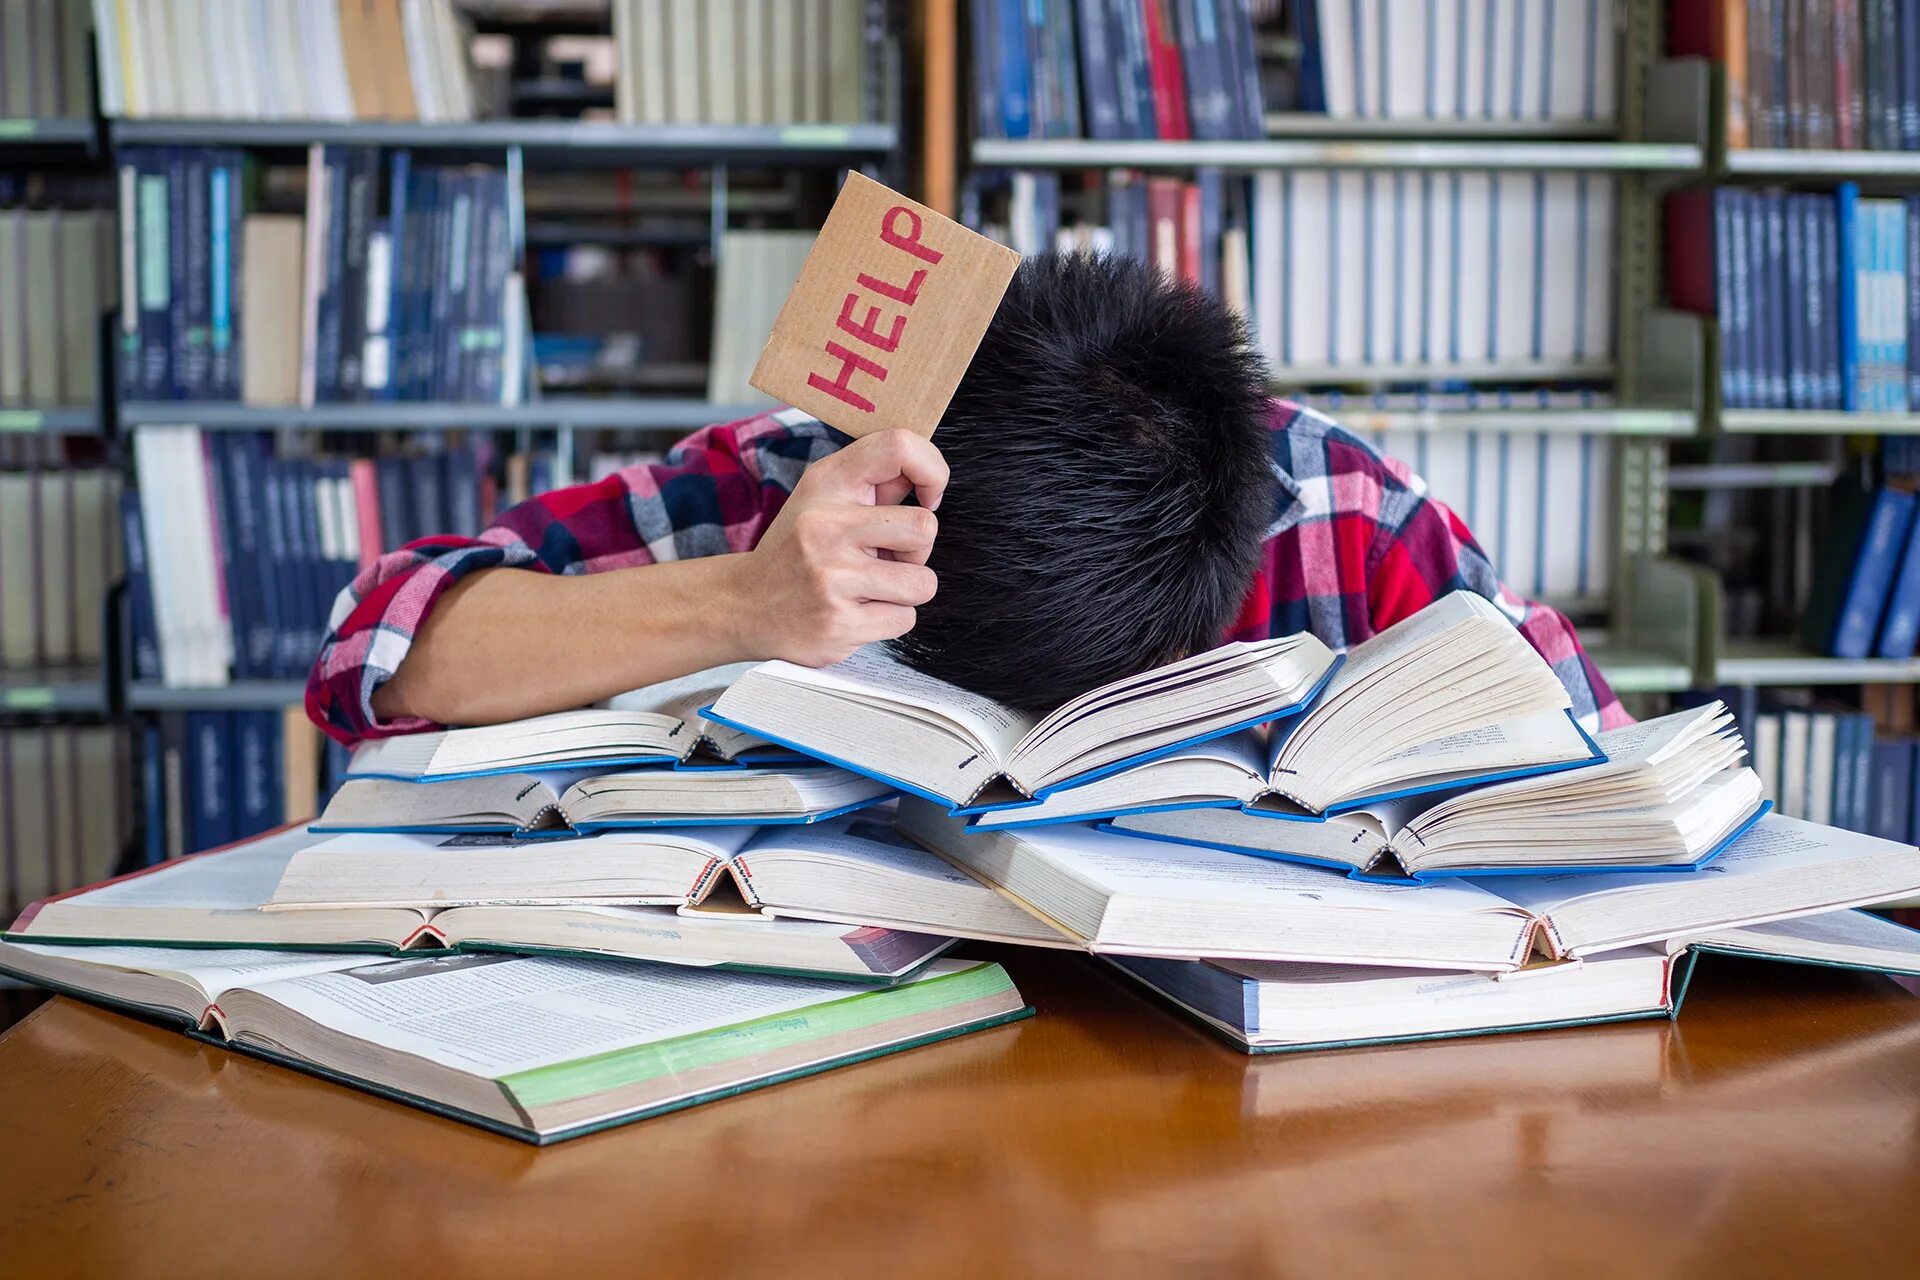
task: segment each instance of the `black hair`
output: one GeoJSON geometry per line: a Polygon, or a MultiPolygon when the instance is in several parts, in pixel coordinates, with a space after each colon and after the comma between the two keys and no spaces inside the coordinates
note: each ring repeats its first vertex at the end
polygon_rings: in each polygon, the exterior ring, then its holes
{"type": "Polygon", "coordinates": [[[1044,712],[1091,688],[1219,644],[1248,594],[1275,505],[1266,371],[1237,315],[1204,291],[1135,260],[1075,253],[1039,255],[1022,261],[933,439],[952,468],[930,562],[939,590],[895,648],[904,661],[930,674],[1027,711],[1044,712]]]}

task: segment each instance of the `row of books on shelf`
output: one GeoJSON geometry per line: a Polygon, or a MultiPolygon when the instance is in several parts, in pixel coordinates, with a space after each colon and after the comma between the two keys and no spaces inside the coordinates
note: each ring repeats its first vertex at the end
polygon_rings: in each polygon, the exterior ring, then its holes
{"type": "Polygon", "coordinates": [[[1263,355],[1278,377],[1403,372],[1423,378],[1487,371],[1605,368],[1614,348],[1616,184],[1602,175],[1376,173],[1344,170],[1270,172],[1248,181],[1203,168],[1190,180],[1113,171],[1070,187],[1057,174],[1020,172],[972,181],[964,195],[963,220],[1026,254],[1057,248],[1135,255],[1219,294],[1248,317],[1263,355]]]}
{"type": "Polygon", "coordinates": [[[308,823],[345,777],[346,753],[308,721],[303,705],[278,708],[161,712],[138,726],[138,771],[135,800],[141,817],[141,843],[133,852],[135,865],[152,865],[200,850],[220,847],[293,823],[308,823]]]}
{"type": "Polygon", "coordinates": [[[1435,0],[1414,10],[1385,0],[1299,0],[1295,24],[1301,47],[1298,94],[1301,108],[1341,119],[1611,122],[1618,114],[1620,40],[1615,7],[1581,0],[1435,0]]]}
{"type": "Polygon", "coordinates": [[[231,0],[217,5],[194,0],[92,0],[102,112],[110,118],[463,121],[475,116],[470,48],[472,29],[453,0],[231,0]]]}
{"type": "Polygon", "coordinates": [[[889,21],[884,0],[613,0],[611,10],[617,60],[615,103],[618,119],[639,124],[756,124],[857,123],[883,120],[889,21]]]}
{"type": "Polygon", "coordinates": [[[102,314],[118,301],[112,217],[92,209],[0,209],[0,407],[68,407],[93,405],[99,393],[98,370],[99,327],[102,314]]]}
{"type": "Polygon", "coordinates": [[[131,812],[127,736],[118,726],[95,724],[15,724],[0,725],[0,900],[12,913],[41,898],[114,875],[134,830],[131,812]]]}
{"type": "Polygon", "coordinates": [[[517,182],[500,167],[413,164],[410,151],[314,145],[308,152],[304,216],[248,211],[249,165],[239,151],[195,148],[131,148],[120,152],[121,278],[131,283],[121,311],[120,384],[128,399],[238,401],[267,406],[385,400],[518,404],[527,378],[526,306],[519,258],[523,221],[517,182]]]}
{"type": "Polygon", "coordinates": [[[1910,339],[1920,324],[1920,200],[1861,198],[1854,184],[1842,184],[1834,195],[1719,189],[1680,192],[1667,200],[1668,296],[1678,309],[1716,316],[1720,327],[1720,393],[1728,408],[1820,410],[1903,413],[1920,400],[1920,353],[1910,339]]]}
{"type": "Polygon", "coordinates": [[[14,119],[87,118],[92,114],[92,96],[89,0],[18,0],[0,8],[0,114],[14,119]]]}
{"type": "Polygon", "coordinates": [[[1850,477],[1835,485],[1825,535],[1800,630],[1801,641],[1814,651],[1842,658],[1910,659],[1920,647],[1920,507],[1910,481],[1899,487],[1889,484],[1869,490],[1850,477]]]}
{"type": "Polygon", "coordinates": [[[1725,67],[1726,143],[1736,148],[1920,150],[1920,13],[1902,0],[1677,0],[1667,6],[1669,53],[1710,58],[1725,67]]]}
{"type": "Polygon", "coordinates": [[[219,687],[233,678],[302,678],[314,657],[338,592],[383,551],[431,534],[476,535],[501,507],[553,486],[550,456],[518,453],[499,458],[485,441],[427,440],[414,449],[364,459],[294,453],[285,441],[262,433],[204,433],[190,426],[140,429],[132,445],[139,489],[121,500],[128,583],[132,671],[137,680],[157,679],[170,687],[219,687]]]}
{"type": "Polygon", "coordinates": [[[1262,92],[1251,4],[1242,0],[970,0],[970,37],[977,135],[986,138],[1060,138],[1198,140],[1256,139],[1264,136],[1262,92]]]}
{"type": "Polygon", "coordinates": [[[1914,736],[1891,737],[1878,734],[1872,714],[1837,704],[1763,711],[1752,718],[1754,768],[1777,812],[1909,844],[1920,844],[1912,798],[1920,786],[1914,736]]]}
{"type": "Polygon", "coordinates": [[[118,473],[103,467],[0,471],[0,668],[41,669],[96,665],[101,661],[107,589],[121,577],[121,553],[116,514],[121,485],[118,473]]]}

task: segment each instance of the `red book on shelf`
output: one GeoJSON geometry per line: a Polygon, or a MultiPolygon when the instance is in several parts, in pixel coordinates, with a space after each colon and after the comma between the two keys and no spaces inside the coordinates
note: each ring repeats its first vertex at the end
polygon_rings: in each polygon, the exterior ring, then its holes
{"type": "Polygon", "coordinates": [[[1744,148],[1750,145],[1748,110],[1746,0],[1670,0],[1668,7],[1668,50],[1674,56],[1697,56],[1721,63],[1725,69],[1727,146],[1744,148]]]}
{"type": "Polygon", "coordinates": [[[1156,266],[1172,275],[1180,275],[1182,268],[1181,237],[1180,233],[1183,216],[1183,184],[1178,178],[1156,177],[1148,181],[1149,214],[1152,233],[1152,261],[1156,266]]]}
{"type": "Polygon", "coordinates": [[[1203,282],[1201,258],[1203,243],[1200,187],[1196,182],[1184,183],[1181,193],[1180,265],[1179,272],[1182,279],[1197,286],[1203,282]]]}
{"type": "Polygon", "coordinates": [[[361,570],[371,566],[386,549],[383,545],[381,513],[375,467],[372,459],[354,459],[350,464],[349,472],[355,503],[358,531],[358,563],[361,570]]]}
{"type": "Polygon", "coordinates": [[[1833,108],[1836,147],[1840,149],[1861,149],[1864,118],[1864,85],[1860,78],[1860,65],[1857,56],[1861,47],[1861,22],[1859,0],[1832,0],[1833,108]]]}
{"type": "Polygon", "coordinates": [[[1180,53],[1166,0],[1141,0],[1148,43],[1152,93],[1159,138],[1163,140],[1187,140],[1192,136],[1180,53]]]}

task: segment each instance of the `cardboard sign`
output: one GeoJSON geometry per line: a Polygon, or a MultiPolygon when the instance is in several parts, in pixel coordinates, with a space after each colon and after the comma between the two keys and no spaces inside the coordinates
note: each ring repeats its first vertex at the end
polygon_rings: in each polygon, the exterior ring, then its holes
{"type": "Polygon", "coordinates": [[[752,386],[853,436],[899,427],[930,437],[967,368],[1019,262],[1019,254],[855,172],[850,173],[786,301],[750,380],[752,386]]]}

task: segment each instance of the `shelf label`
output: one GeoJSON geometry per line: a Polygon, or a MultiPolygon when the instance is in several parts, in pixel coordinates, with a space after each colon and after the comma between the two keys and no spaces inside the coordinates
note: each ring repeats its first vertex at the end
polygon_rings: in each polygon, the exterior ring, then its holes
{"type": "Polygon", "coordinates": [[[9,688],[0,691],[0,706],[10,710],[50,710],[56,705],[54,691],[50,686],[9,688]]]}
{"type": "Polygon", "coordinates": [[[853,130],[847,125],[815,124],[811,125],[791,125],[780,128],[779,137],[782,144],[790,145],[843,146],[851,144],[853,130]]]}
{"type": "Polygon", "coordinates": [[[0,118],[0,139],[15,139],[35,136],[38,131],[38,121],[31,118],[0,118]]]}
{"type": "Polygon", "coordinates": [[[33,432],[41,429],[44,422],[44,416],[41,412],[33,410],[0,410],[0,432],[33,432]]]}
{"type": "Polygon", "coordinates": [[[978,347],[1020,260],[1017,253],[859,174],[849,173],[749,379],[750,385],[855,437],[895,427],[931,437],[978,347]]]}

